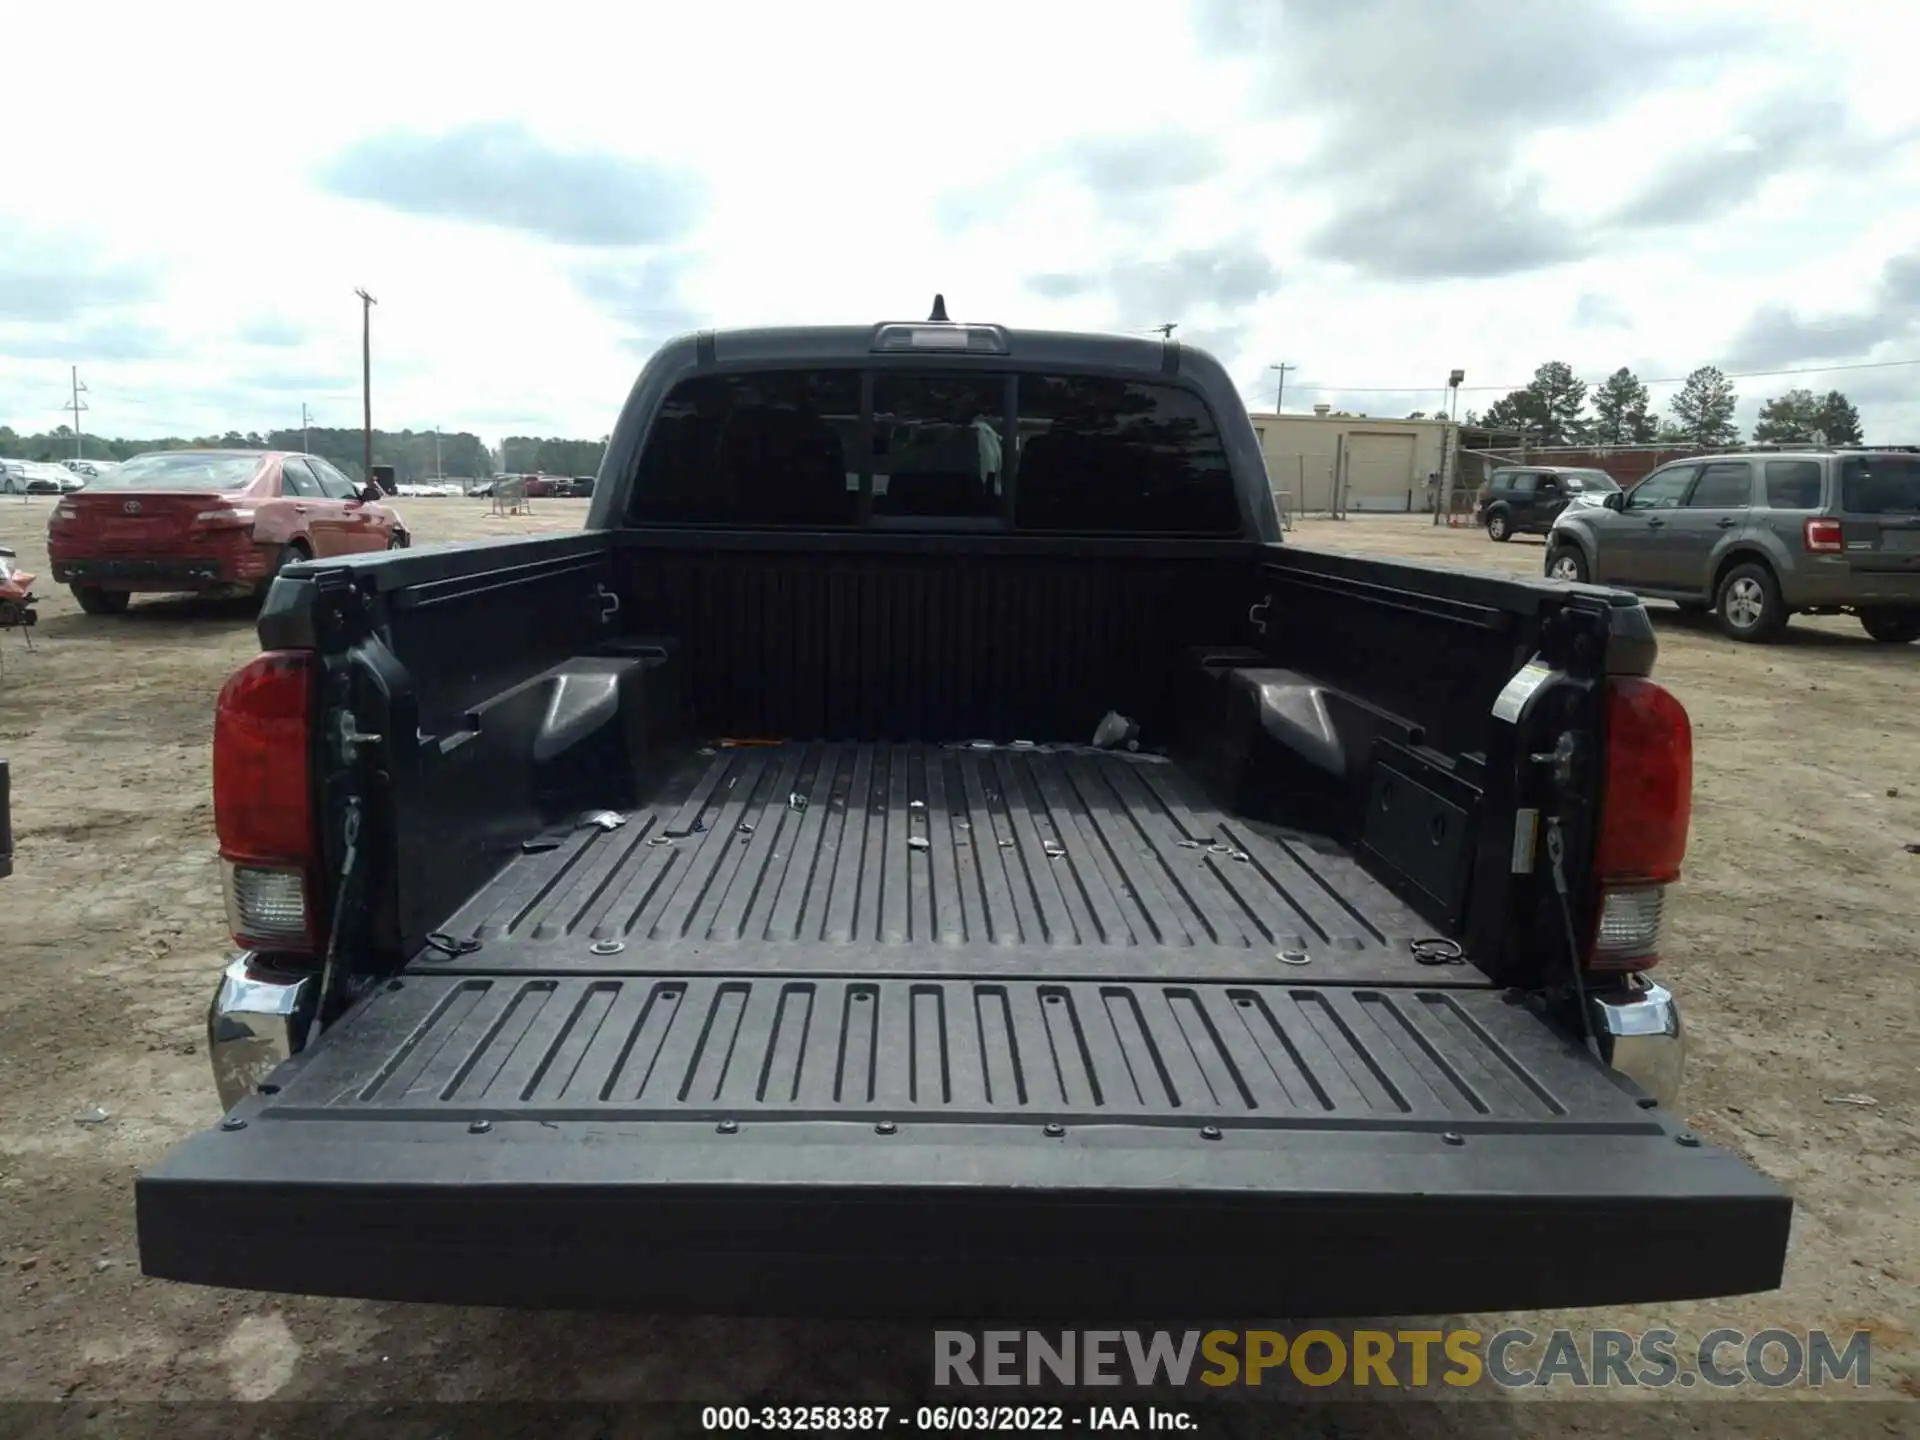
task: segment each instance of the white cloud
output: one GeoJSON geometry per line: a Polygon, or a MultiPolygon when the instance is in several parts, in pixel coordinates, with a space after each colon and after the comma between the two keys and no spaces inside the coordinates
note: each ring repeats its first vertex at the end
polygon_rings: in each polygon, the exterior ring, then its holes
{"type": "MultiPolygon", "coordinates": [[[[1906,74],[1920,11],[1855,0],[1641,0],[1435,5],[1429,0],[976,1],[963,11],[883,2],[600,8],[565,0],[499,16],[345,0],[311,16],[193,1],[161,10],[105,0],[90,13],[84,104],[60,65],[10,68],[9,112],[59,115],[59,145],[15,125],[0,137],[0,424],[57,424],[70,364],[81,364],[98,429],[131,435],[294,424],[304,401],[325,424],[358,421],[360,285],[374,292],[375,423],[597,435],[607,430],[646,348],[684,327],[913,317],[942,289],[956,315],[1040,326],[1148,327],[1170,321],[1220,351],[1257,404],[1271,403],[1271,362],[1289,361],[1288,398],[1393,414],[1437,404],[1447,370],[1465,366],[1471,385],[1524,381],[1542,360],[1564,358],[1591,381],[1626,363],[1652,379],[1746,357],[1759,369],[1920,357],[1912,312],[1883,304],[1920,240],[1920,98],[1906,74]]],[[[1874,439],[1920,441],[1920,367],[1741,382],[1747,402],[1795,383],[1852,390],[1874,439]]],[[[12,54],[65,54],[68,20],[45,7],[9,18],[12,54]]]]}

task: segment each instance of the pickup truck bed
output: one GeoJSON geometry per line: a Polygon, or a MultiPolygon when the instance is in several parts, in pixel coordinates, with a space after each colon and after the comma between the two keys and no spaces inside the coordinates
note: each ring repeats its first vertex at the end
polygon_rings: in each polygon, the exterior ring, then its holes
{"type": "MultiPolygon", "coordinates": [[[[1130,978],[1424,983],[1446,974],[1413,961],[1408,942],[1431,929],[1330,839],[1237,818],[1212,805],[1173,762],[1162,757],[1053,746],[822,744],[684,748],[661,764],[647,801],[619,828],[552,832],[514,860],[443,927],[447,935],[482,947],[461,958],[463,969],[610,974],[732,970],[744,964],[792,974],[989,974],[1039,979],[1130,978]],[[1283,967],[1280,951],[1303,952],[1308,963],[1283,967]]],[[[1486,983],[1481,971],[1452,966],[1457,983],[1486,983]]]]}
{"type": "Polygon", "coordinates": [[[1424,968],[1407,951],[1419,920],[1329,841],[1222,813],[1169,760],[1066,748],[848,745],[686,748],[665,760],[651,798],[619,827],[550,831],[477,893],[417,959],[290,1066],[242,1129],[199,1136],[143,1180],[142,1251],[149,1273],[373,1297],[775,1313],[1167,1314],[1250,1313],[1283,1291],[1290,1308],[1327,1314],[1605,1302],[1760,1286],[1786,1217],[1772,1188],[1732,1157],[1681,1143],[1676,1124],[1467,966],[1424,968]],[[1517,1247],[1556,1258],[1531,1272],[1488,1261],[1517,1247]]]}

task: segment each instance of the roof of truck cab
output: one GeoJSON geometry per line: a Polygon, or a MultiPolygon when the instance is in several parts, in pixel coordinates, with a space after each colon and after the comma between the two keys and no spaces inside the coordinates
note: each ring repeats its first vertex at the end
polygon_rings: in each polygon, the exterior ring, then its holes
{"type": "Polygon", "coordinates": [[[1241,539],[1272,543],[1282,538],[1263,456],[1234,379],[1211,353],[1167,339],[1083,332],[1019,329],[978,321],[924,321],[897,319],[862,325],[765,327],[685,333],[664,343],[647,361],[632,384],[603,454],[601,473],[608,483],[595,483],[586,523],[589,529],[615,528],[626,510],[647,433],[676,384],[685,379],[742,370],[816,366],[941,371],[1059,373],[1159,381],[1197,392],[1220,421],[1220,436],[1246,524],[1241,539]],[[894,327],[909,329],[982,327],[993,329],[1001,343],[991,350],[932,347],[917,350],[880,347],[881,333],[894,327]]]}
{"type": "Polygon", "coordinates": [[[896,325],[931,329],[972,325],[990,326],[1006,338],[1007,354],[929,349],[924,358],[939,363],[1022,365],[1070,361],[1079,366],[1152,373],[1174,368],[1181,353],[1201,353],[1177,342],[1092,332],[1016,329],[984,321],[934,322],[891,319],[867,325],[756,327],[704,331],[679,337],[662,349],[685,345],[701,352],[704,363],[754,363],[792,360],[861,362],[884,352],[890,360],[901,359],[901,353],[875,351],[876,338],[882,328],[896,325]]]}

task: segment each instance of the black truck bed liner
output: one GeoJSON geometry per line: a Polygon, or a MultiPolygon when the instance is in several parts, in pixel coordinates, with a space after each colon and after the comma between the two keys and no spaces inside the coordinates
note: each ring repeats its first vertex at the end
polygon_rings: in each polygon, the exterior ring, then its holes
{"type": "Polygon", "coordinates": [[[1104,753],[797,745],[687,754],[620,829],[567,831],[512,863],[448,928],[482,946],[435,949],[374,991],[215,1130],[193,1138],[137,1182],[145,1273],[185,1281],[377,1298],[717,1313],[1120,1318],[1427,1313],[1667,1300],[1777,1286],[1791,1203],[1737,1158],[1700,1143],[1585,1052],[1463,968],[1419,969],[1404,951],[1415,919],[1330,845],[1236,819],[1204,805],[1174,766],[1104,753]],[[1313,958],[1292,968],[1274,957],[1295,945],[1313,958]]]}
{"type": "MultiPolygon", "coordinates": [[[[462,971],[625,974],[769,968],[788,973],[1227,979],[1468,985],[1485,983],[1478,970],[1417,965],[1408,942],[1432,929],[1329,839],[1237,818],[1210,804],[1177,765],[1163,758],[1065,747],[797,744],[691,748],[663,765],[646,804],[613,831],[588,827],[547,837],[549,848],[518,856],[442,928],[481,949],[458,958],[462,971]]],[[[426,951],[416,968],[446,968],[444,951],[426,951]]]]}
{"type": "Polygon", "coordinates": [[[712,1313],[1131,1318],[1428,1313],[1664,1300],[1777,1286],[1791,1204],[1738,1158],[1701,1143],[1500,992],[1376,987],[814,979],[761,975],[651,977],[407,975],[374,994],[217,1129],[192,1138],[137,1182],[140,1249],[146,1274],[181,1280],[377,1298],[712,1313]]]}

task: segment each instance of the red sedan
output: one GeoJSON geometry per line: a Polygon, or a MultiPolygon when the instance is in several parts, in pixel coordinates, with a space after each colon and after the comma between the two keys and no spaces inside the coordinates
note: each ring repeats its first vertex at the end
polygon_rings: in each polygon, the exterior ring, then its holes
{"type": "Polygon", "coordinates": [[[183,449],[139,455],[60,501],[49,521],[48,546],[54,581],[67,584],[87,614],[119,614],[136,592],[190,592],[263,596],[282,567],[302,560],[406,547],[410,537],[397,513],[380,502],[378,487],[361,487],[318,456],[279,452],[183,449]]]}

